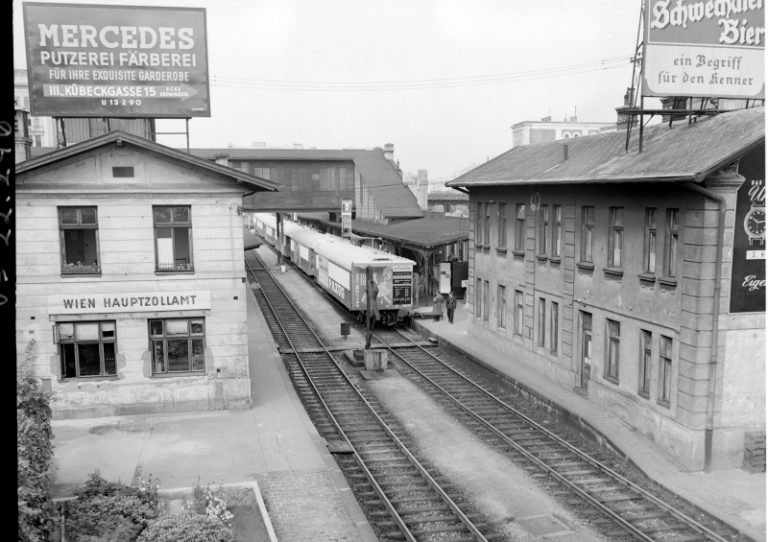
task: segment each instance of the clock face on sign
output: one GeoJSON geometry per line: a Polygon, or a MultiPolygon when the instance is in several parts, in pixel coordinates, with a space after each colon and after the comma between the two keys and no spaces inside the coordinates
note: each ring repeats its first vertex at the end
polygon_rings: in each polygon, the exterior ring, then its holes
{"type": "Polygon", "coordinates": [[[765,227],[766,225],[765,210],[764,206],[759,208],[754,208],[749,211],[745,217],[744,226],[746,231],[751,238],[765,238],[765,227]]]}

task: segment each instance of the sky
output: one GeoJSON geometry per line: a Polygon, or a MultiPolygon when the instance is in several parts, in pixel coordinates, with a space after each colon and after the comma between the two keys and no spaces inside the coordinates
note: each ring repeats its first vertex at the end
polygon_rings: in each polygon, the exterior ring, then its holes
{"type": "MultiPolygon", "coordinates": [[[[210,79],[211,118],[194,117],[190,122],[190,147],[249,147],[258,143],[270,148],[371,148],[394,144],[394,156],[404,171],[427,170],[431,183],[442,184],[512,147],[512,124],[549,116],[558,121],[576,115],[580,121],[614,122],[632,77],[631,59],[635,51],[641,0],[390,0],[381,3],[362,0],[138,0],[46,1],[57,3],[206,7],[208,67],[210,79]]],[[[21,0],[14,0],[14,67],[26,68],[21,0]]],[[[158,132],[184,131],[184,120],[158,120],[158,132]]],[[[158,142],[175,147],[185,146],[184,135],[159,135],[158,142]]]]}

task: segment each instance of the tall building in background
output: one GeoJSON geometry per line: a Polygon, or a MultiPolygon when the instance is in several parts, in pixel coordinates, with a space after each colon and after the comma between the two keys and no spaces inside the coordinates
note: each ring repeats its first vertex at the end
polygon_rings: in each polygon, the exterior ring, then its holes
{"type": "Polygon", "coordinates": [[[53,148],[57,146],[57,133],[55,120],[51,117],[39,117],[29,115],[30,109],[30,102],[28,81],[26,69],[14,69],[14,109],[26,112],[27,126],[27,136],[32,147],[46,147],[53,148]]]}
{"type": "Polygon", "coordinates": [[[538,121],[523,121],[512,125],[512,147],[516,147],[535,143],[580,137],[616,130],[616,122],[590,122],[580,121],[575,115],[560,121],[553,121],[550,115],[538,121]]]}
{"type": "Polygon", "coordinates": [[[425,169],[419,169],[415,175],[410,172],[403,172],[403,183],[409,188],[416,198],[419,206],[422,210],[426,210],[428,206],[428,198],[429,186],[428,171],[425,169]]]}

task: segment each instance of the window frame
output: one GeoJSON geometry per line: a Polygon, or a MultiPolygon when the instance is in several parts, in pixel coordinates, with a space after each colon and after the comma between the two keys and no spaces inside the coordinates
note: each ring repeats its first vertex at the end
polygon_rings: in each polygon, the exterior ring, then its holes
{"type": "Polygon", "coordinates": [[[99,227],[98,207],[90,205],[81,205],[79,206],[57,206],[57,212],[59,232],[60,248],[60,271],[62,276],[79,275],[101,275],[99,227]],[[67,231],[92,231],[94,235],[96,262],[92,264],[83,264],[79,265],[68,261],[67,254],[67,231]],[[77,224],[64,224],[62,215],[64,211],[72,210],[76,211],[77,224]],[[93,210],[94,218],[94,224],[83,224],[82,211],[87,210],[93,210]]]}
{"type": "Polygon", "coordinates": [[[546,344],[546,299],[542,297],[539,297],[537,307],[537,347],[544,348],[546,344]]]}
{"type": "Polygon", "coordinates": [[[607,267],[611,269],[620,270],[623,268],[624,260],[624,207],[609,207],[609,226],[607,267]]]}
{"type": "Polygon", "coordinates": [[[489,322],[490,310],[490,282],[487,280],[483,280],[483,322],[489,322]]]}
{"type": "Polygon", "coordinates": [[[507,204],[504,202],[499,202],[497,206],[497,250],[506,251],[507,247],[506,216],[506,210],[507,204]]]}
{"type": "Polygon", "coordinates": [[[56,322],[54,332],[59,358],[60,377],[62,381],[88,379],[107,379],[118,378],[119,370],[117,359],[118,355],[117,332],[116,320],[89,320],[87,321],[66,321],[56,322]],[[79,344],[93,344],[98,344],[100,369],[99,374],[91,375],[81,375],[80,354],[79,344]],[[97,324],[98,328],[98,338],[77,340],[77,326],[97,324]],[[65,345],[74,345],[73,351],[75,368],[75,376],[67,376],[65,367],[66,359],[64,351],[65,345]],[[108,373],[106,367],[107,363],[104,344],[113,344],[114,364],[114,373],[108,373]],[[72,325],[73,338],[62,338],[62,325],[72,325]],[[113,336],[109,338],[104,338],[104,324],[112,325],[113,336]]]}
{"type": "Polygon", "coordinates": [[[651,384],[651,375],[653,359],[652,345],[653,343],[653,335],[651,331],[640,329],[639,359],[638,394],[645,398],[650,398],[651,384]]]}
{"type": "Polygon", "coordinates": [[[662,406],[669,407],[671,402],[672,384],[673,342],[673,338],[661,335],[659,341],[659,380],[658,384],[659,388],[657,403],[662,406]]]}
{"type": "Polygon", "coordinates": [[[491,242],[490,235],[491,211],[492,202],[486,202],[485,206],[484,225],[483,223],[484,231],[483,235],[484,239],[483,246],[486,248],[490,247],[491,242]]]}
{"type": "Polygon", "coordinates": [[[514,323],[514,335],[521,337],[523,337],[524,323],[524,295],[522,290],[515,290],[515,294],[514,298],[515,304],[514,323]]]}
{"type": "Polygon", "coordinates": [[[550,219],[549,204],[541,204],[539,212],[539,230],[537,256],[540,257],[546,257],[549,252],[551,239],[550,238],[550,219]]]}
{"type": "Polygon", "coordinates": [[[550,306],[550,353],[555,354],[559,353],[559,303],[555,301],[551,301],[550,306]]]}
{"type": "Polygon", "coordinates": [[[506,329],[506,286],[501,284],[497,284],[497,327],[501,329],[506,329]]]}
{"type": "Polygon", "coordinates": [[[562,252],[562,205],[552,205],[552,219],[550,251],[550,259],[559,260],[562,252]]]}
{"type": "Polygon", "coordinates": [[[482,220],[484,207],[482,201],[477,201],[476,206],[475,229],[476,234],[475,237],[475,244],[477,248],[481,248],[483,244],[483,232],[484,230],[482,220]]]}
{"type": "Polygon", "coordinates": [[[207,362],[205,353],[206,345],[206,318],[201,316],[189,317],[151,318],[147,320],[148,339],[150,358],[150,371],[152,377],[166,377],[182,375],[196,375],[205,374],[207,362]],[[168,341],[174,341],[183,340],[185,337],[187,342],[187,369],[181,370],[170,370],[170,364],[168,354],[168,341]],[[186,321],[187,332],[183,335],[179,334],[168,334],[167,323],[171,321],[186,321]],[[201,341],[202,357],[202,369],[194,369],[195,359],[193,341],[201,341]],[[155,358],[155,342],[162,342],[163,362],[164,370],[156,370],[157,366],[155,358]],[[163,331],[162,335],[153,335],[152,324],[157,321],[162,322],[163,331]],[[198,321],[202,323],[202,333],[196,333],[192,331],[193,321],[198,321]]]}
{"type": "Polygon", "coordinates": [[[656,215],[657,208],[651,207],[645,207],[644,238],[643,269],[643,274],[655,277],[657,266],[657,247],[658,243],[656,215]]]}
{"type": "Polygon", "coordinates": [[[604,370],[604,378],[616,384],[619,384],[620,350],[621,346],[620,341],[620,322],[606,318],[606,350],[604,370]]]}
{"type": "Polygon", "coordinates": [[[482,282],[483,282],[481,278],[476,278],[476,282],[475,289],[476,290],[475,297],[475,318],[480,319],[482,316],[482,298],[481,300],[482,292],[482,282]]]}
{"type": "Polygon", "coordinates": [[[679,208],[669,208],[666,210],[665,231],[665,246],[664,269],[663,278],[670,280],[676,280],[677,273],[679,242],[679,208]]]}
{"type": "Polygon", "coordinates": [[[152,205],[153,230],[155,253],[155,273],[194,273],[193,225],[192,218],[192,205],[152,205]],[[159,259],[158,229],[170,229],[174,263],[172,268],[168,269],[162,268],[159,259]],[[189,259],[189,263],[185,264],[177,264],[175,248],[176,229],[182,229],[186,228],[187,232],[189,259]],[[157,221],[156,211],[160,209],[170,209],[171,222],[166,223],[157,221]],[[186,209],[188,220],[185,222],[174,222],[174,209],[179,209],[181,208],[186,209]]]}
{"type": "Polygon", "coordinates": [[[594,268],[594,241],[595,219],[595,206],[581,206],[580,240],[579,263],[586,267],[594,268]]]}
{"type": "Polygon", "coordinates": [[[515,234],[514,251],[522,254],[525,250],[525,238],[526,228],[525,224],[526,216],[525,204],[521,204],[517,203],[515,207],[515,234]]]}

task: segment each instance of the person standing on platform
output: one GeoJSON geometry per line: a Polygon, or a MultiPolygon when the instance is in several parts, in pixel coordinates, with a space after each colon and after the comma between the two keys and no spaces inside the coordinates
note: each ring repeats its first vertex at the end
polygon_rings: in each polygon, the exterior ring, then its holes
{"type": "Polygon", "coordinates": [[[371,345],[372,334],[375,323],[379,319],[380,315],[378,309],[378,304],[377,299],[379,291],[378,286],[373,278],[369,283],[367,290],[367,295],[368,303],[366,316],[367,320],[366,340],[365,349],[369,349],[371,345]]]}
{"type": "Polygon", "coordinates": [[[442,318],[442,307],[443,299],[442,295],[438,292],[433,299],[433,313],[437,315],[436,319],[439,320],[442,318]]]}
{"type": "Polygon", "coordinates": [[[454,313],[456,306],[456,299],[451,290],[448,294],[446,301],[446,306],[449,323],[453,324],[454,313]]]}

